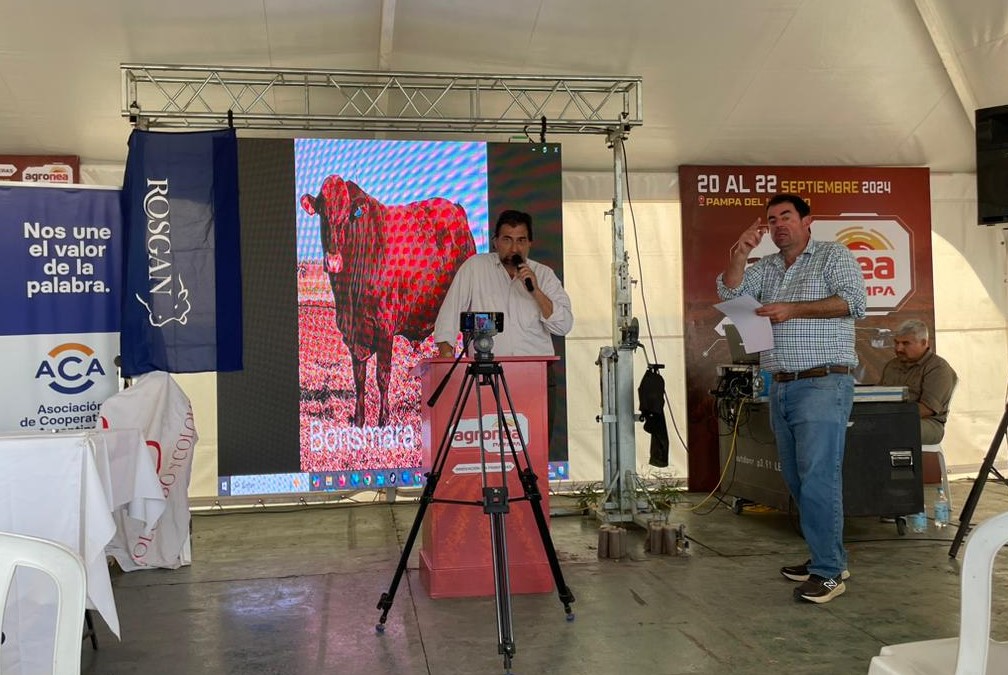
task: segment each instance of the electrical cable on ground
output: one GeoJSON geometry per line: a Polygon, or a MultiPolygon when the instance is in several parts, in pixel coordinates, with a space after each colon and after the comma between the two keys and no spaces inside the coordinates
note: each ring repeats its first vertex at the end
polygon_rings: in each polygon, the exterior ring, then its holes
{"type": "MultiPolygon", "coordinates": [[[[717,483],[709,494],[699,503],[689,508],[689,512],[695,512],[708,501],[716,495],[730,467],[734,468],[734,458],[738,436],[738,432],[739,422],[743,409],[750,399],[746,398],[740,398],[735,416],[734,426],[732,434],[732,440],[730,450],[723,469],[717,483]]],[[[706,515],[713,511],[716,507],[716,503],[709,511],[697,515],[706,515]]],[[[718,494],[717,499],[721,502],[721,498],[718,494]]]]}

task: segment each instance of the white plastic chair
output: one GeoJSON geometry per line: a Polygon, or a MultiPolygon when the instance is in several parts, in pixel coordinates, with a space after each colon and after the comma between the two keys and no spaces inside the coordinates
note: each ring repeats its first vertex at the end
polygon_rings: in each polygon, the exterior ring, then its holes
{"type": "Polygon", "coordinates": [[[945,496],[949,502],[950,512],[952,508],[952,502],[951,493],[949,487],[948,474],[943,450],[940,443],[931,445],[922,445],[921,449],[922,453],[936,453],[940,470],[941,481],[945,496]]]}
{"type": "MultiPolygon", "coordinates": [[[[0,618],[4,613],[16,567],[23,567],[37,569],[52,578],[58,591],[58,601],[55,642],[52,664],[52,672],[57,675],[79,675],[81,666],[81,639],[83,627],[86,596],[85,568],[82,560],[75,552],[56,542],[12,533],[0,532],[0,618]]],[[[9,640],[0,650],[11,647],[9,640]]]]}
{"type": "Polygon", "coordinates": [[[878,655],[871,659],[868,675],[988,675],[1008,673],[1008,643],[990,640],[993,563],[998,553],[1008,542],[1008,513],[1003,513],[982,523],[974,529],[967,540],[961,574],[961,600],[959,637],[897,644],[883,647],[878,655]]]}

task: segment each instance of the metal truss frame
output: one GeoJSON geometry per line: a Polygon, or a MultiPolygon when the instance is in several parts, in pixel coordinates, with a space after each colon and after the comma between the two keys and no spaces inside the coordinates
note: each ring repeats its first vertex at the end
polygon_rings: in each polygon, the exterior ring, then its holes
{"type": "Polygon", "coordinates": [[[398,72],[138,64],[121,64],[121,115],[146,128],[218,128],[231,125],[237,128],[300,131],[478,133],[529,133],[529,128],[539,128],[544,117],[550,134],[607,134],[614,129],[626,130],[643,124],[642,78],[638,76],[563,76],[398,72]]]}
{"type": "Polygon", "coordinates": [[[625,250],[623,214],[624,184],[623,144],[632,128],[643,125],[642,77],[465,74],[134,64],[121,64],[121,114],[140,129],[229,127],[290,132],[414,132],[471,134],[512,133],[567,134],[603,134],[614,155],[614,195],[611,215],[613,230],[613,346],[603,348],[598,361],[603,398],[602,424],[606,497],[598,517],[611,522],[638,520],[644,515],[635,500],[636,456],[632,353],[637,348],[636,321],[632,316],[628,258],[625,250]]]}

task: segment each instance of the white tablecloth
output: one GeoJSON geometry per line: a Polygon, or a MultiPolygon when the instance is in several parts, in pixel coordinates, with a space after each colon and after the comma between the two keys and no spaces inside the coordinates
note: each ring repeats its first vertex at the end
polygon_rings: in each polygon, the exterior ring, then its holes
{"type": "MultiPolygon", "coordinates": [[[[116,533],[116,518],[128,514],[142,521],[149,531],[166,508],[153,460],[138,431],[118,430],[29,435],[0,434],[0,530],[55,540],[78,552],[85,562],[88,604],[96,609],[117,638],[121,632],[106,559],[106,549],[116,533]]],[[[0,651],[5,674],[44,672],[45,655],[51,654],[54,623],[54,604],[42,598],[52,583],[37,571],[20,570],[16,577],[16,602],[9,602],[1,624],[7,639],[0,651]]]]}
{"type": "Polygon", "coordinates": [[[109,429],[89,431],[88,436],[93,444],[93,451],[106,493],[110,498],[109,508],[112,512],[124,507],[124,514],[144,523],[147,534],[154,528],[166,508],[166,501],[158,477],[154,456],[137,429],[109,429]]]}

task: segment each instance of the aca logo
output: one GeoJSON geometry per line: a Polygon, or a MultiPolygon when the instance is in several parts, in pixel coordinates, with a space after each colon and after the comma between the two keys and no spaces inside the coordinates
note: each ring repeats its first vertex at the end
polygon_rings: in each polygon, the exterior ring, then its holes
{"type": "Polygon", "coordinates": [[[53,390],[63,394],[72,395],[80,394],[93,386],[96,382],[91,378],[95,375],[106,376],[105,372],[93,349],[81,343],[65,343],[55,347],[47,353],[46,358],[39,365],[35,374],[36,381],[48,377],[47,385],[53,390]]]}
{"type": "Polygon", "coordinates": [[[813,238],[821,240],[834,240],[846,246],[854,255],[861,269],[867,293],[867,313],[872,314],[887,314],[900,308],[914,292],[914,273],[912,261],[912,240],[910,230],[898,219],[868,215],[855,217],[847,216],[816,218],[812,225],[813,238]]]}

